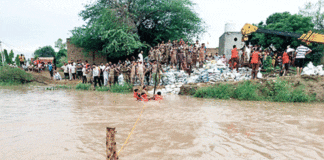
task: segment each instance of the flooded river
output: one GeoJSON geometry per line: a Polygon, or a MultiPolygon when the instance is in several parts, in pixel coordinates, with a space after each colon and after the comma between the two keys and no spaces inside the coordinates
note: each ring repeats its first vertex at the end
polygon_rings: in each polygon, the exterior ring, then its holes
{"type": "MultiPolygon", "coordinates": [[[[199,99],[182,96],[166,96],[162,103],[154,102],[145,103],[145,109],[128,143],[121,152],[119,157],[123,160],[164,159],[186,160],[191,159],[207,160],[211,159],[295,159],[324,159],[324,105],[318,104],[291,104],[285,103],[228,101],[205,99],[199,99]]],[[[144,103],[135,101],[131,94],[126,95],[92,92],[66,91],[62,90],[54,91],[46,91],[42,88],[28,88],[24,89],[0,89],[0,160],[31,159],[39,160],[48,159],[106,159],[106,127],[116,127],[117,132],[116,137],[117,147],[119,150],[129,134],[143,107],[144,103]]]]}

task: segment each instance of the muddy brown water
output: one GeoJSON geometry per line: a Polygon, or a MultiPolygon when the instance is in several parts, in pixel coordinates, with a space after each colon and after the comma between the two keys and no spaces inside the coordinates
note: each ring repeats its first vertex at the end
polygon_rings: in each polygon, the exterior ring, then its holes
{"type": "MultiPolygon", "coordinates": [[[[154,102],[145,103],[145,109],[128,143],[121,152],[119,158],[125,160],[152,159],[174,159],[178,160],[197,159],[201,160],[217,159],[324,159],[324,108],[322,104],[303,104],[237,101],[230,101],[206,99],[199,99],[182,96],[174,96],[168,95],[162,103],[154,102]]],[[[131,94],[114,94],[94,92],[68,91],[63,90],[51,91],[46,91],[42,88],[18,88],[13,89],[0,89],[0,160],[29,159],[105,159],[106,127],[116,127],[117,132],[116,136],[117,146],[119,150],[130,132],[144,105],[142,102],[135,102],[131,94]]]]}

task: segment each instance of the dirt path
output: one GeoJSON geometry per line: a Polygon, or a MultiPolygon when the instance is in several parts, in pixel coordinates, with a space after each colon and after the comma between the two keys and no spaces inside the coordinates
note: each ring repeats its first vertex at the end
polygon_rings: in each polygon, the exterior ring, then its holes
{"type": "MultiPolygon", "coordinates": [[[[75,85],[81,82],[82,82],[82,81],[78,79],[76,80],[71,80],[73,81],[66,80],[64,79],[60,81],[52,80],[51,79],[50,75],[48,71],[43,71],[39,73],[33,72],[27,72],[32,74],[36,82],[47,85],[75,85]]],[[[64,73],[60,72],[59,72],[62,78],[64,77],[64,73]]]]}

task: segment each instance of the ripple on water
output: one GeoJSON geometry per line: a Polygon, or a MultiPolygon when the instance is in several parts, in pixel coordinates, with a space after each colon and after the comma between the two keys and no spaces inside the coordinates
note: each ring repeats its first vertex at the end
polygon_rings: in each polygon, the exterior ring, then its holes
{"type": "MultiPolygon", "coordinates": [[[[145,104],[145,109],[142,116],[138,122],[132,135],[121,154],[119,159],[324,159],[324,119],[323,115],[324,107],[318,103],[313,106],[307,106],[300,104],[257,102],[248,102],[200,99],[178,96],[165,96],[165,100],[160,103],[150,102],[145,104]]],[[[106,127],[116,127],[117,132],[116,136],[117,148],[121,147],[129,134],[142,109],[144,104],[140,102],[135,102],[131,94],[115,94],[92,92],[82,92],[58,90],[52,91],[46,91],[41,88],[34,89],[0,89],[0,159],[73,159],[77,156],[81,159],[102,159],[106,156],[105,145],[106,127]]]]}

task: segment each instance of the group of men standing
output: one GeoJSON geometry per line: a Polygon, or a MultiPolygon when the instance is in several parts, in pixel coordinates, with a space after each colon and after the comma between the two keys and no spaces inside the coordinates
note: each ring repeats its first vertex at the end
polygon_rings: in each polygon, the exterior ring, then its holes
{"type": "Polygon", "coordinates": [[[312,50],[305,46],[301,44],[296,50],[296,55],[294,49],[290,48],[290,46],[288,46],[286,50],[282,51],[273,51],[270,49],[262,50],[260,46],[256,45],[255,47],[251,47],[245,46],[241,49],[237,49],[235,44],[233,47],[231,54],[230,64],[232,69],[236,69],[238,72],[238,69],[239,65],[246,64],[247,61],[248,66],[252,66],[252,74],[251,72],[252,79],[255,79],[260,66],[262,66],[264,62],[268,56],[271,56],[272,60],[272,66],[275,67],[278,61],[278,63],[281,69],[280,74],[282,76],[284,76],[288,71],[290,65],[293,64],[296,66],[297,76],[301,76],[300,75],[305,64],[305,59],[306,55],[312,52],[312,50]],[[239,63],[239,51],[243,52],[242,53],[242,63],[239,63]]]}
{"type": "Polygon", "coordinates": [[[122,74],[125,82],[133,84],[138,80],[143,87],[145,79],[148,85],[150,85],[151,80],[159,82],[164,71],[160,65],[171,65],[172,68],[177,68],[181,70],[185,70],[189,74],[191,73],[191,69],[196,67],[198,61],[201,68],[205,60],[207,49],[204,43],[201,46],[197,40],[195,44],[189,45],[189,42],[186,42],[182,39],[178,41],[176,40],[172,42],[170,40],[165,45],[164,41],[156,46],[151,48],[149,52],[147,57],[143,58],[143,50],[139,54],[137,60],[133,59],[130,62],[127,58],[123,63],[121,60],[116,64],[112,64],[111,62],[105,64],[101,63],[100,65],[93,64],[92,67],[86,60],[84,64],[80,60],[76,62],[70,61],[62,66],[62,68],[64,71],[65,79],[73,80],[82,78],[83,84],[88,82],[93,83],[95,87],[97,84],[106,86],[118,83],[118,77],[122,74]]]}
{"type": "Polygon", "coordinates": [[[164,41],[163,41],[156,46],[151,48],[149,52],[147,57],[143,60],[146,62],[150,62],[157,61],[161,64],[171,65],[172,68],[179,68],[177,69],[182,70],[187,71],[189,75],[192,69],[197,67],[197,62],[199,62],[199,67],[202,67],[206,59],[205,59],[207,51],[207,49],[204,43],[200,45],[198,40],[195,44],[189,44],[189,42],[185,42],[182,38],[178,41],[176,40],[172,42],[169,39],[168,43],[164,43],[164,41]]]}

